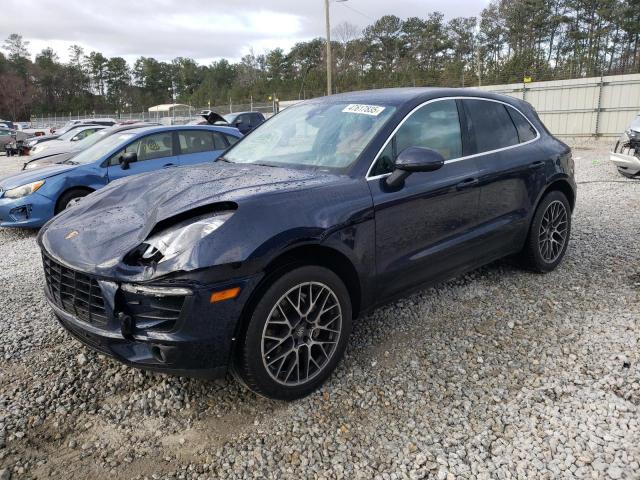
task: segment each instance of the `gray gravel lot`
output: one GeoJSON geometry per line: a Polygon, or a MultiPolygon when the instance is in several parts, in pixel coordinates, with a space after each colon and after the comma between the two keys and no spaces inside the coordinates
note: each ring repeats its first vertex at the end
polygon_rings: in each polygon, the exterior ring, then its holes
{"type": "MultiPolygon", "coordinates": [[[[587,143],[574,150],[579,190],[571,241],[565,262],[552,274],[537,275],[521,271],[509,261],[502,261],[379,309],[356,323],[345,360],[322,390],[301,401],[288,404],[257,398],[230,380],[207,382],[152,374],[125,367],[80,345],[58,327],[43,298],[40,259],[33,232],[0,230],[0,438],[0,478],[255,478],[608,478],[640,478],[640,182],[620,178],[606,160],[608,143],[587,143]]],[[[0,157],[0,175],[17,170],[20,160],[0,157]]]]}

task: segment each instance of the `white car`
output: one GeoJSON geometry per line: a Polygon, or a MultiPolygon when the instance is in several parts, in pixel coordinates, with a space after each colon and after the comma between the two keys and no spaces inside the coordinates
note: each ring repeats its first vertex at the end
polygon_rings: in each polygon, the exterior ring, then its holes
{"type": "Polygon", "coordinates": [[[617,168],[620,174],[628,178],[636,178],[640,177],[640,114],[631,123],[628,128],[617,141],[613,149],[610,153],[610,159],[617,168]]]}
{"type": "Polygon", "coordinates": [[[33,156],[37,155],[40,156],[43,151],[52,149],[53,150],[59,149],[59,147],[67,145],[70,142],[76,142],[82,140],[96,132],[105,128],[105,126],[97,125],[90,125],[92,126],[81,127],[68,131],[56,139],[46,142],[38,143],[30,150],[29,155],[33,156]]]}

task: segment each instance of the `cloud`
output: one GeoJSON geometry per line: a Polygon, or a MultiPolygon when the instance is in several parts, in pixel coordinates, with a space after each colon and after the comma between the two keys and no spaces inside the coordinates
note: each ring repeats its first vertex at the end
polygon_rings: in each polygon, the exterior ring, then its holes
{"type": "MultiPolygon", "coordinates": [[[[98,2],[79,0],[3,0],[0,32],[18,33],[31,42],[30,48],[32,55],[49,46],[53,47],[62,59],[66,61],[68,46],[79,43],[87,52],[97,50],[108,56],[122,56],[131,61],[140,56],[147,56],[167,60],[180,56],[190,57],[205,63],[224,57],[235,61],[252,49],[257,53],[278,47],[288,50],[296,42],[324,35],[324,2],[320,0],[280,0],[267,2],[263,0],[223,1],[189,0],[159,0],[140,2],[121,0],[105,0],[98,2]]],[[[331,18],[334,25],[347,21],[362,28],[385,14],[394,14],[403,18],[411,16],[424,16],[431,11],[440,10],[448,18],[478,14],[486,4],[486,0],[468,0],[461,2],[446,0],[397,0],[391,3],[386,0],[350,0],[346,3],[331,3],[331,18]]]]}

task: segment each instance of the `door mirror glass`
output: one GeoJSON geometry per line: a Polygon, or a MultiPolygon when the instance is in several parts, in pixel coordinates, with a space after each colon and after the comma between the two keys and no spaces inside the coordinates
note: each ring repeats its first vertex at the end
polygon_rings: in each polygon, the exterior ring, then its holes
{"type": "Polygon", "coordinates": [[[391,187],[400,187],[411,173],[418,172],[427,172],[434,171],[440,168],[444,165],[445,160],[442,154],[435,150],[424,147],[408,147],[399,154],[395,161],[393,173],[386,180],[387,185],[391,187]]]}
{"type": "Polygon", "coordinates": [[[125,152],[120,158],[120,163],[121,169],[125,170],[129,169],[129,164],[137,161],[137,153],[135,152],[125,152]]]}

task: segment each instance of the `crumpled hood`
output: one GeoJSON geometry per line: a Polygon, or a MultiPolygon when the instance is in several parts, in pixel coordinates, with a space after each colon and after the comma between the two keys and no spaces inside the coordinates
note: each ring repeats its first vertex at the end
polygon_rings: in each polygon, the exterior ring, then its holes
{"type": "Polygon", "coordinates": [[[57,164],[32,170],[28,170],[0,179],[0,187],[4,190],[6,190],[48,178],[73,169],[77,167],[77,165],[60,165],[57,164]]]}
{"type": "Polygon", "coordinates": [[[117,181],[85,198],[76,206],[58,215],[40,231],[40,242],[44,249],[59,260],[75,267],[89,271],[106,272],[120,262],[125,255],[145,240],[155,225],[160,221],[197,207],[222,202],[235,202],[242,210],[242,199],[288,190],[310,188],[316,185],[339,181],[341,177],[316,172],[254,165],[236,165],[217,162],[213,164],[174,168],[139,175],[117,181]],[[64,239],[73,231],[79,232],[75,237],[64,239]]]}

